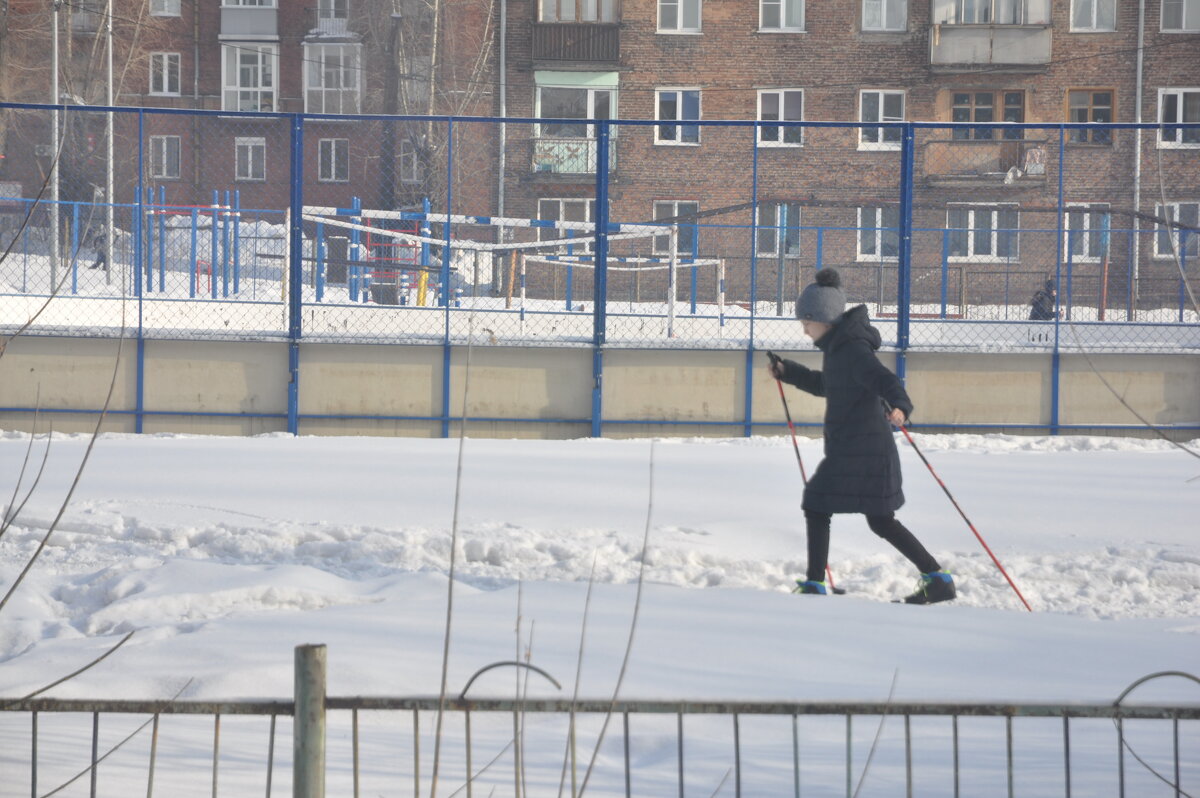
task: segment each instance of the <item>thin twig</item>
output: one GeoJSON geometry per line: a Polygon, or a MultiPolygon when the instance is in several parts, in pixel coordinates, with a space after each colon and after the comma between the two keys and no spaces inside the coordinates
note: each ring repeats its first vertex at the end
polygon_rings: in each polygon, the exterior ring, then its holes
{"type": "MultiPolygon", "coordinates": [[[[39,469],[28,491],[20,502],[16,504],[17,497],[27,469],[28,462],[36,435],[36,430],[39,407],[35,406],[34,422],[30,436],[30,442],[23,461],[10,503],[0,524],[0,540],[20,514],[25,505],[35,492],[43,474],[46,466],[53,437],[53,423],[49,428],[46,441],[46,445],[39,469]]],[[[37,405],[40,406],[40,388],[37,405]]]]}
{"type": "Polygon", "coordinates": [[[558,794],[558,798],[562,798],[570,757],[575,730],[574,723],[574,709],[577,704],[580,690],[582,666],[584,658],[584,654],[588,619],[595,578],[595,573],[598,556],[598,550],[594,550],[586,594],[577,657],[577,663],[571,705],[568,734],[564,752],[563,764],[558,794]]]}
{"type": "Polygon", "coordinates": [[[99,656],[87,664],[73,672],[54,681],[20,698],[6,704],[5,709],[24,702],[61,684],[83,673],[97,665],[119,649],[132,637],[136,630],[128,633],[118,642],[99,656]]]}
{"type": "Polygon", "coordinates": [[[899,668],[894,671],[891,685],[883,713],[880,718],[874,738],[857,785],[852,798],[857,798],[867,775],[874,755],[876,751],[893,698],[898,680],[899,668]]]}

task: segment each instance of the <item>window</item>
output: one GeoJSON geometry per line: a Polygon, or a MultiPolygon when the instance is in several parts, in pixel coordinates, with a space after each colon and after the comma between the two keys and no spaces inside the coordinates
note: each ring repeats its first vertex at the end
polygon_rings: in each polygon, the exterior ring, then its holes
{"type": "Polygon", "coordinates": [[[348,170],[349,152],[348,139],[338,138],[334,139],[319,139],[318,144],[318,179],[322,182],[345,182],[349,181],[348,170]]]}
{"type": "Polygon", "coordinates": [[[1068,204],[1065,214],[1064,260],[1076,262],[1098,262],[1108,253],[1110,218],[1107,204],[1068,204]]]}
{"type": "Polygon", "coordinates": [[[867,31],[905,31],[907,27],[907,0],[863,0],[862,11],[862,30],[867,31]]]}
{"type": "Polygon", "coordinates": [[[760,0],[760,30],[765,31],[790,32],[800,32],[804,30],[805,16],[805,9],[804,0],[760,0]]]}
{"type": "MultiPolygon", "coordinates": [[[[700,89],[661,89],[656,91],[657,120],[680,122],[700,119],[700,89]]],[[[676,124],[661,124],[656,127],[655,142],[661,144],[698,144],[700,140],[700,129],[698,125],[676,124]]]]}
{"type": "Polygon", "coordinates": [[[405,138],[400,141],[400,178],[403,183],[419,183],[423,181],[423,170],[421,166],[420,154],[416,144],[410,139],[405,138]]]}
{"type": "Polygon", "coordinates": [[[1162,9],[1162,30],[1166,32],[1177,32],[1200,31],[1200,0],[1163,0],[1162,9]]]}
{"type": "Polygon", "coordinates": [[[1160,223],[1156,225],[1155,257],[1173,257],[1175,249],[1179,249],[1179,255],[1190,259],[1200,257],[1200,234],[1194,229],[1200,226],[1200,202],[1184,202],[1182,203],[1170,203],[1165,206],[1156,204],[1156,216],[1192,228],[1187,231],[1185,244],[1181,246],[1181,230],[1176,227],[1170,227],[1160,223]]]}
{"type": "Polygon", "coordinates": [[[899,256],[899,208],[894,206],[886,207],[863,207],[858,209],[858,260],[897,260],[899,256]]]}
{"type": "MultiPolygon", "coordinates": [[[[997,121],[997,108],[1003,122],[1024,123],[1024,91],[985,92],[954,92],[952,96],[952,122],[990,123],[997,121]]],[[[988,140],[995,138],[995,127],[991,125],[986,126],[954,128],[952,138],[963,140],[967,139],[988,140]]],[[[1003,139],[1023,139],[1023,131],[1008,129],[1003,131],[1003,139]]]]}
{"type": "Polygon", "coordinates": [[[150,12],[151,16],[181,16],[181,0],[151,0],[150,5],[150,12]]]}
{"type": "Polygon", "coordinates": [[[1160,116],[1159,147],[1200,147],[1200,89],[1160,89],[1159,94],[1160,116]],[[1182,127],[1180,123],[1190,123],[1192,127],[1182,127]]]}
{"type": "Polygon", "coordinates": [[[318,0],[317,13],[318,20],[344,20],[348,18],[348,0],[318,0]]]}
{"type": "MultiPolygon", "coordinates": [[[[591,199],[538,199],[538,219],[546,221],[563,222],[592,222],[595,214],[595,201],[591,199]]],[[[538,240],[542,241],[566,238],[579,238],[583,240],[577,245],[569,245],[571,254],[582,254],[591,252],[591,247],[594,236],[593,231],[586,229],[572,229],[538,228],[538,240]]],[[[566,254],[568,245],[564,245],[558,252],[566,254]]]]}
{"type": "Polygon", "coordinates": [[[1084,32],[1093,31],[1114,31],[1116,26],[1116,0],[1071,0],[1071,30],[1084,32]]]}
{"type": "Polygon", "coordinates": [[[178,179],[180,175],[180,162],[181,140],[179,136],[150,136],[149,141],[149,153],[150,161],[149,170],[152,177],[156,179],[178,179]]]}
{"type": "Polygon", "coordinates": [[[360,45],[327,44],[323,45],[304,45],[304,68],[306,75],[305,109],[311,113],[347,114],[360,112],[360,45]]]}
{"type": "Polygon", "coordinates": [[[589,119],[610,119],[615,116],[616,92],[615,88],[599,88],[539,86],[538,91],[536,117],[550,119],[580,119],[579,123],[567,122],[543,123],[538,125],[537,137],[542,138],[595,138],[594,126],[582,121],[589,119]]]}
{"type": "MultiPolygon", "coordinates": [[[[761,90],[758,95],[758,119],[763,122],[785,121],[796,122],[803,120],[803,90],[761,90]]],[[[803,144],[803,128],[796,126],[785,127],[766,125],[759,125],[758,130],[758,143],[763,146],[799,145],[803,144]]]]}
{"type": "Polygon", "coordinates": [[[658,32],[695,33],[701,31],[701,0],[658,0],[658,32]]]}
{"type": "Polygon", "coordinates": [[[1049,0],[934,0],[933,23],[966,24],[995,24],[1000,25],[1049,24],[1049,0]]]}
{"type": "Polygon", "coordinates": [[[613,23],[617,18],[616,10],[618,6],[618,0],[542,0],[539,4],[539,22],[590,22],[613,23]]]}
{"type": "Polygon", "coordinates": [[[265,171],[265,138],[255,137],[237,137],[235,141],[236,164],[235,171],[235,179],[242,181],[262,181],[266,180],[265,171]]]}
{"type": "MultiPolygon", "coordinates": [[[[1068,91],[1068,121],[1072,123],[1110,123],[1114,120],[1113,105],[1114,92],[1109,89],[1096,90],[1087,89],[1073,89],[1068,91]]],[[[1111,130],[1107,129],[1088,130],[1084,129],[1070,129],[1068,133],[1068,141],[1073,143],[1112,144],[1111,130]]]]}
{"type": "Polygon", "coordinates": [[[231,6],[236,7],[276,7],[276,0],[222,0],[222,5],[227,7],[231,6]]]}
{"type": "MultiPolygon", "coordinates": [[[[671,220],[677,217],[694,217],[699,211],[699,203],[692,201],[655,201],[653,208],[653,217],[655,221],[671,220]]],[[[676,252],[679,257],[690,257],[696,254],[698,243],[697,226],[694,218],[671,223],[677,225],[677,235],[676,252]]],[[[653,237],[653,255],[668,255],[670,251],[670,235],[666,234],[653,237]]],[[[663,230],[670,230],[665,224],[663,230]]]]}
{"type": "Polygon", "coordinates": [[[1017,205],[974,206],[950,204],[947,215],[947,227],[949,231],[949,255],[951,259],[990,258],[1014,260],[1018,257],[1018,235],[1019,221],[1017,205]]]}
{"type": "MultiPolygon", "coordinates": [[[[896,122],[904,120],[904,91],[863,91],[860,96],[860,121],[864,123],[881,122],[896,122]]],[[[899,149],[903,130],[900,127],[862,127],[860,131],[860,149],[899,149]]]]}
{"type": "Polygon", "coordinates": [[[224,45],[223,74],[223,111],[275,111],[277,46],[269,44],[263,45],[242,43],[224,45]]]}
{"type": "Polygon", "coordinates": [[[779,255],[782,247],[782,254],[786,257],[795,257],[800,255],[800,236],[801,208],[798,202],[759,202],[757,209],[757,222],[756,253],[761,256],[779,255]]]}
{"type": "Polygon", "coordinates": [[[180,53],[150,53],[150,95],[172,95],[176,96],[180,94],[180,53]]]}

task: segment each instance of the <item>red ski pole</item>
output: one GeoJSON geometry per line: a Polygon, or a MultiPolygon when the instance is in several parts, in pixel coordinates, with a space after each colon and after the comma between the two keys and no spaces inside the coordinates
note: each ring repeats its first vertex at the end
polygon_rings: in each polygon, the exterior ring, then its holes
{"type": "MultiPolygon", "coordinates": [[[[776,382],[779,392],[797,461],[801,472],[803,485],[807,486],[807,476],[798,444],[797,434],[793,423],[781,380],[776,376],[776,382]]],[[[845,590],[837,587],[834,581],[831,570],[827,564],[825,569],[831,590],[836,594],[844,594],[845,590]]],[[[772,364],[777,362],[781,359],[772,352],[768,351],[767,354],[772,364]]]]}
{"type": "Polygon", "coordinates": [[[995,555],[955,499],[945,484],[933,468],[929,461],[915,442],[904,425],[900,425],[899,428],[927,468],[949,499],[1014,591],[1026,609],[1032,613],[1031,607],[995,555]]]}

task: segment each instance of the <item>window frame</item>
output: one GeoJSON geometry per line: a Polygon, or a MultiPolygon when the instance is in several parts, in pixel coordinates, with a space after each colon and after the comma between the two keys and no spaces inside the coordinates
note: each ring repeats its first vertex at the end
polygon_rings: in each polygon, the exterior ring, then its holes
{"type": "Polygon", "coordinates": [[[423,170],[421,166],[420,152],[415,142],[411,138],[405,137],[400,140],[399,157],[400,164],[399,169],[401,183],[412,184],[418,184],[424,182],[423,170]]]}
{"type": "Polygon", "coordinates": [[[271,42],[247,43],[223,44],[221,56],[222,72],[222,94],[221,98],[223,111],[241,111],[241,93],[246,92],[256,93],[258,97],[258,108],[244,110],[250,111],[271,112],[278,110],[279,44],[271,42]],[[240,77],[241,69],[237,56],[250,51],[257,53],[260,82],[257,86],[245,86],[229,81],[240,77]],[[233,76],[229,75],[231,55],[236,66],[233,76]],[[238,107],[229,107],[231,95],[236,98],[238,107]],[[264,73],[269,73],[269,85],[260,80],[264,73]],[[269,97],[270,108],[263,108],[263,97],[269,97]]]}
{"type": "Polygon", "coordinates": [[[1064,228],[1063,245],[1063,261],[1075,263],[1100,263],[1111,248],[1111,205],[1107,203],[1094,203],[1070,202],[1065,204],[1063,219],[1064,228]],[[1084,241],[1083,252],[1071,253],[1072,241],[1084,241]],[[1077,216],[1083,220],[1083,227],[1073,228],[1071,222],[1073,216],[1077,216]],[[1104,216],[1109,218],[1108,233],[1102,223],[1098,229],[1094,227],[1095,223],[1101,221],[1104,216]]]}
{"type": "Polygon", "coordinates": [[[952,138],[957,141],[986,141],[1019,140],[1024,138],[1023,130],[1009,127],[1009,123],[1023,123],[1027,115],[1026,110],[1028,99],[1025,89],[968,89],[960,90],[950,89],[950,101],[951,123],[967,123],[971,127],[957,127],[952,130],[952,138]],[[977,102],[982,95],[990,95],[992,102],[990,106],[992,119],[980,121],[975,118],[978,109],[983,108],[977,102]],[[1008,103],[1009,94],[1020,94],[1020,120],[1008,120],[1009,110],[1015,106],[1008,103]],[[969,108],[970,119],[955,119],[956,111],[964,107],[969,108]],[[966,105],[957,102],[957,96],[966,94],[970,97],[970,102],[966,105]],[[996,119],[998,108],[1000,119],[996,119]],[[997,130],[1001,133],[995,136],[997,130]]]}
{"type": "MultiPolygon", "coordinates": [[[[659,219],[667,219],[700,212],[700,201],[688,200],[653,200],[652,205],[652,218],[656,224],[659,219]],[[660,210],[665,209],[669,205],[670,212],[660,216],[660,210]],[[693,206],[681,210],[682,205],[693,206]]],[[[676,255],[680,258],[691,257],[699,252],[698,223],[679,224],[676,255]]],[[[670,254],[670,234],[668,233],[652,236],[651,254],[658,256],[670,254]]]]}
{"type": "Polygon", "coordinates": [[[807,14],[806,0],[758,0],[759,20],[758,33],[801,33],[806,32],[807,14]],[[767,5],[779,7],[779,25],[768,27],[765,22],[767,5]],[[787,9],[790,4],[799,4],[799,25],[789,25],[784,22],[788,18],[787,9]]]}
{"type": "Polygon", "coordinates": [[[1168,87],[1158,89],[1158,127],[1156,133],[1157,146],[1162,149],[1195,149],[1200,148],[1200,129],[1193,131],[1196,139],[1192,141],[1180,141],[1184,132],[1181,127],[1174,131],[1175,139],[1171,141],[1164,139],[1164,128],[1184,124],[1199,124],[1200,120],[1195,123],[1185,122],[1180,119],[1169,122],[1164,120],[1167,96],[1173,96],[1177,97],[1176,106],[1177,112],[1180,117],[1184,114],[1186,98],[1190,95],[1196,95],[1195,101],[1200,107],[1200,88],[1184,87],[1168,87]]]}
{"type": "Polygon", "coordinates": [[[150,177],[155,180],[176,180],[181,179],[181,162],[182,158],[181,135],[150,135],[148,139],[148,157],[150,161],[150,177]],[[169,145],[173,142],[174,148],[174,173],[168,168],[170,164],[169,154],[171,154],[169,145]]]}
{"type": "MultiPolygon", "coordinates": [[[[859,122],[866,124],[867,120],[863,119],[864,106],[867,96],[871,94],[878,95],[875,109],[879,119],[871,121],[888,122],[904,122],[906,113],[906,92],[902,90],[880,89],[862,89],[859,94],[859,122]],[[890,96],[900,96],[901,111],[899,118],[889,118],[885,115],[886,99],[890,96]]],[[[898,127],[868,127],[864,126],[859,128],[858,149],[865,151],[900,150],[903,130],[898,127]],[[873,131],[880,138],[876,141],[867,141],[866,137],[869,131],[873,131]],[[894,135],[894,139],[884,138],[894,135]]]]}
{"type": "Polygon", "coordinates": [[[1018,203],[999,202],[995,203],[987,202],[967,203],[947,203],[946,229],[949,235],[948,262],[1020,262],[1020,209],[1018,203]],[[951,227],[951,214],[957,211],[966,211],[969,215],[967,227],[951,227]],[[1016,223],[1010,229],[1001,225],[1000,214],[1005,212],[1016,212],[1016,223]],[[980,252],[976,242],[978,231],[987,231],[989,251],[980,252]],[[966,251],[956,254],[954,249],[956,234],[965,234],[966,251]],[[990,213],[989,226],[983,229],[975,217],[980,212],[990,213]],[[1006,254],[999,254],[1003,244],[1009,244],[1010,252],[1006,254]]]}
{"type": "Polygon", "coordinates": [[[147,93],[150,96],[176,97],[181,96],[181,54],[177,52],[161,51],[149,52],[149,89],[147,93]],[[170,89],[172,63],[174,68],[174,90],[170,89]],[[160,90],[156,90],[156,83],[164,87],[160,90]]]}
{"type": "MultiPolygon", "coordinates": [[[[585,105],[586,107],[585,116],[579,117],[577,123],[584,127],[584,136],[572,136],[559,133],[548,133],[540,121],[535,125],[534,139],[569,139],[592,140],[596,138],[595,125],[586,122],[591,119],[602,118],[613,119],[617,118],[617,110],[618,87],[614,85],[609,87],[579,86],[564,86],[548,83],[535,85],[534,117],[540,120],[544,118],[552,119],[563,118],[572,119],[569,117],[543,116],[543,104],[542,91],[549,89],[582,91],[586,93],[585,105]],[[608,117],[596,117],[596,98],[602,92],[608,94],[608,117]]],[[[614,136],[618,129],[614,126],[610,130],[614,136]]]]}
{"type": "MultiPolygon", "coordinates": [[[[1169,228],[1156,221],[1154,233],[1154,259],[1166,259],[1174,257],[1174,248],[1179,248],[1179,232],[1174,228],[1169,228]],[[1169,244],[1168,232],[1175,245],[1173,249],[1169,244]],[[1161,245],[1168,242],[1166,248],[1161,245]]],[[[1180,212],[1184,206],[1193,209],[1194,215],[1191,222],[1200,227],[1200,200],[1168,202],[1165,207],[1169,210],[1164,213],[1164,204],[1155,203],[1155,215],[1159,218],[1166,218],[1174,222],[1180,222],[1180,212]]],[[[1200,257],[1200,233],[1188,233],[1186,252],[1180,251],[1182,257],[1193,258],[1200,257]]]]}
{"type": "Polygon", "coordinates": [[[157,17],[181,17],[181,0],[151,0],[149,7],[149,15],[157,17]]]}
{"type": "Polygon", "coordinates": [[[701,127],[697,124],[685,124],[700,121],[702,114],[702,96],[700,87],[667,87],[655,89],[655,120],[665,123],[654,125],[654,141],[655,145],[674,146],[699,146],[701,142],[701,127]],[[662,102],[667,95],[676,95],[675,106],[678,116],[672,120],[662,117],[662,102]],[[685,96],[694,94],[695,99],[696,118],[694,120],[685,118],[687,100],[685,96]],[[668,130],[672,131],[670,137],[664,134],[668,130]]]}
{"type": "Polygon", "coordinates": [[[856,258],[858,262],[899,262],[899,206],[861,206],[856,209],[857,215],[856,258]],[[886,236],[893,234],[891,225],[887,224],[883,214],[887,211],[894,213],[896,223],[894,232],[896,253],[892,255],[883,253],[887,244],[886,236]],[[868,236],[875,251],[869,253],[863,246],[868,236]],[[866,212],[871,212],[874,218],[869,220],[864,219],[866,212]]]}
{"type": "Polygon", "coordinates": [[[1070,5],[1068,9],[1069,23],[1069,31],[1073,33],[1108,33],[1116,31],[1117,19],[1117,0],[1070,0],[1070,5]],[[1076,12],[1075,3],[1084,2],[1089,3],[1091,24],[1076,26],[1076,12]],[[1098,8],[1103,3],[1112,6],[1112,27],[1099,27],[1096,21],[1099,15],[1098,8]]]}
{"type": "Polygon", "coordinates": [[[325,114],[356,114],[362,112],[362,87],[363,53],[361,44],[344,43],[305,43],[303,47],[304,58],[303,63],[304,108],[306,113],[325,114]],[[350,75],[355,85],[330,88],[324,84],[329,72],[327,60],[329,52],[336,51],[343,58],[335,73],[344,81],[350,75]],[[316,109],[310,106],[310,100],[314,94],[320,97],[322,109],[316,109]],[[326,110],[332,96],[337,98],[337,105],[343,110],[326,110]],[[352,110],[345,110],[347,96],[351,97],[352,110]],[[351,56],[349,66],[346,61],[347,53],[351,56]],[[321,80],[317,86],[311,82],[315,79],[321,80]]]}
{"type": "Polygon", "coordinates": [[[1161,4],[1160,21],[1160,33],[1193,33],[1200,32],[1200,0],[1164,0],[1161,4]],[[1167,27],[1167,4],[1177,4],[1179,8],[1180,22],[1180,27],[1167,27]],[[1189,5],[1191,14],[1189,15],[1189,5]]]}
{"type": "Polygon", "coordinates": [[[614,24],[619,22],[620,0],[596,0],[590,3],[586,0],[540,0],[537,4],[537,21],[546,24],[614,24]],[[575,17],[565,17],[561,12],[566,5],[573,7],[575,17]],[[588,4],[595,9],[595,18],[587,18],[588,4]],[[552,7],[553,14],[548,14],[548,7],[552,7]]]}
{"type": "Polygon", "coordinates": [[[234,181],[239,182],[266,182],[266,138],[259,136],[239,136],[234,138],[235,150],[235,160],[234,181]],[[242,157],[241,153],[243,148],[247,147],[249,174],[242,174],[242,157]],[[254,176],[254,151],[259,151],[261,155],[259,166],[261,170],[261,176],[254,176]]]}
{"type": "Polygon", "coordinates": [[[906,32],[908,28],[908,0],[862,0],[860,7],[861,31],[869,33],[899,33],[906,32]],[[868,13],[867,8],[867,3],[877,3],[880,7],[879,17],[882,21],[880,27],[868,27],[867,22],[868,13]],[[901,8],[899,27],[891,27],[887,26],[888,14],[888,9],[897,5],[901,8]]]}
{"type": "MultiPolygon", "coordinates": [[[[537,220],[560,222],[565,221],[594,223],[596,218],[595,198],[538,197],[537,202],[537,220]],[[564,219],[564,210],[568,205],[575,206],[583,205],[584,219],[564,219]],[[556,203],[557,215],[552,218],[543,215],[543,203],[556,203]]],[[[578,244],[562,244],[555,252],[566,255],[569,246],[572,250],[571,255],[587,254],[592,252],[594,236],[580,236],[578,244]]],[[[567,237],[567,231],[555,228],[539,227],[537,233],[539,241],[555,240],[567,237]]]]}
{"type": "Polygon", "coordinates": [[[756,120],[760,123],[756,127],[756,141],[758,147],[804,147],[804,127],[796,126],[766,125],[762,122],[803,122],[806,108],[805,90],[801,88],[779,88],[775,89],[759,89],[757,95],[756,120]],[[773,120],[763,119],[763,100],[766,95],[776,95],[778,104],[780,118],[773,120]],[[800,119],[781,118],[786,116],[787,94],[796,93],[800,98],[800,119]],[[778,131],[778,138],[774,140],[764,139],[765,132],[772,129],[778,131]],[[789,136],[798,140],[788,141],[789,136]]]}
{"type": "MultiPolygon", "coordinates": [[[[1065,117],[1068,123],[1103,122],[1095,119],[1095,110],[1106,106],[1094,104],[1095,94],[1107,92],[1109,96],[1108,114],[1110,123],[1116,119],[1116,90],[1108,87],[1068,87],[1065,96],[1065,117]],[[1073,112],[1078,106],[1072,105],[1072,95],[1084,92],[1088,93],[1087,120],[1078,120],[1073,118],[1073,112]]],[[[1066,144],[1071,145],[1086,145],[1112,147],[1113,142],[1113,130],[1089,131],[1071,128],[1067,133],[1066,144]],[[1107,140],[1098,140],[1096,136],[1107,136],[1107,140]],[[1084,134],[1088,134],[1086,139],[1080,138],[1084,134]]]]}
{"type": "Polygon", "coordinates": [[[755,209],[755,252],[757,256],[780,257],[779,245],[782,238],[784,244],[782,258],[789,259],[801,257],[801,240],[803,207],[799,201],[789,200],[772,200],[758,202],[755,209]],[[769,207],[775,220],[769,224],[763,224],[763,211],[769,207]],[[787,210],[785,227],[779,227],[779,210],[782,206],[787,210]],[[795,219],[792,218],[791,209],[795,209],[795,219]]]}
{"type": "Polygon", "coordinates": [[[349,182],[349,138],[342,138],[332,137],[318,139],[317,167],[319,183],[344,183],[349,182]],[[342,176],[338,176],[340,165],[342,176]]]}
{"type": "Polygon", "coordinates": [[[663,34],[688,35],[701,34],[703,26],[703,0],[656,0],[656,33],[663,34]],[[667,6],[676,8],[676,22],[674,26],[668,27],[663,25],[664,10],[667,6]],[[695,26],[689,26],[685,24],[685,16],[683,12],[685,4],[695,4],[695,26]]]}
{"type": "Polygon", "coordinates": [[[277,8],[277,0],[221,0],[221,7],[242,7],[265,8],[277,8]]]}

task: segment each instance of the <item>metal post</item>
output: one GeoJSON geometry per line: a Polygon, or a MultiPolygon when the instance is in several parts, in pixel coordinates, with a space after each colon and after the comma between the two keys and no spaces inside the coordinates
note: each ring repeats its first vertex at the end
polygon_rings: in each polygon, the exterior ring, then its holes
{"type": "Polygon", "coordinates": [[[679,798],[685,798],[684,742],[683,731],[683,713],[677,713],[677,752],[678,774],[678,784],[679,798]]]}
{"type": "Polygon", "coordinates": [[[325,715],[327,650],[325,644],[300,645],[295,648],[293,798],[323,798],[325,793],[325,715]]]}
{"type": "Polygon", "coordinates": [[[596,155],[595,230],[593,295],[593,374],[591,432],[592,437],[600,437],[602,430],[602,400],[603,354],[606,338],[606,318],[609,215],[608,192],[611,122],[601,119],[596,126],[596,155]]]}
{"type": "Polygon", "coordinates": [[[150,756],[148,768],[147,789],[146,798],[152,798],[158,739],[159,723],[160,716],[156,712],[153,717],[153,721],[151,737],[150,756]]]}
{"type": "Polygon", "coordinates": [[[219,770],[220,725],[220,714],[215,714],[214,719],[213,746],[211,790],[212,798],[218,798],[219,770]]]}
{"type": "Polygon", "coordinates": [[[99,720],[99,712],[93,712],[92,737],[91,756],[90,779],[90,798],[96,798],[97,794],[98,750],[99,720]]]}
{"type": "Polygon", "coordinates": [[[303,203],[303,117],[298,114],[292,117],[291,144],[291,177],[289,219],[288,295],[288,330],[289,350],[288,357],[289,379],[287,389],[288,425],[287,431],[298,436],[299,374],[299,353],[302,334],[303,203]]]}

